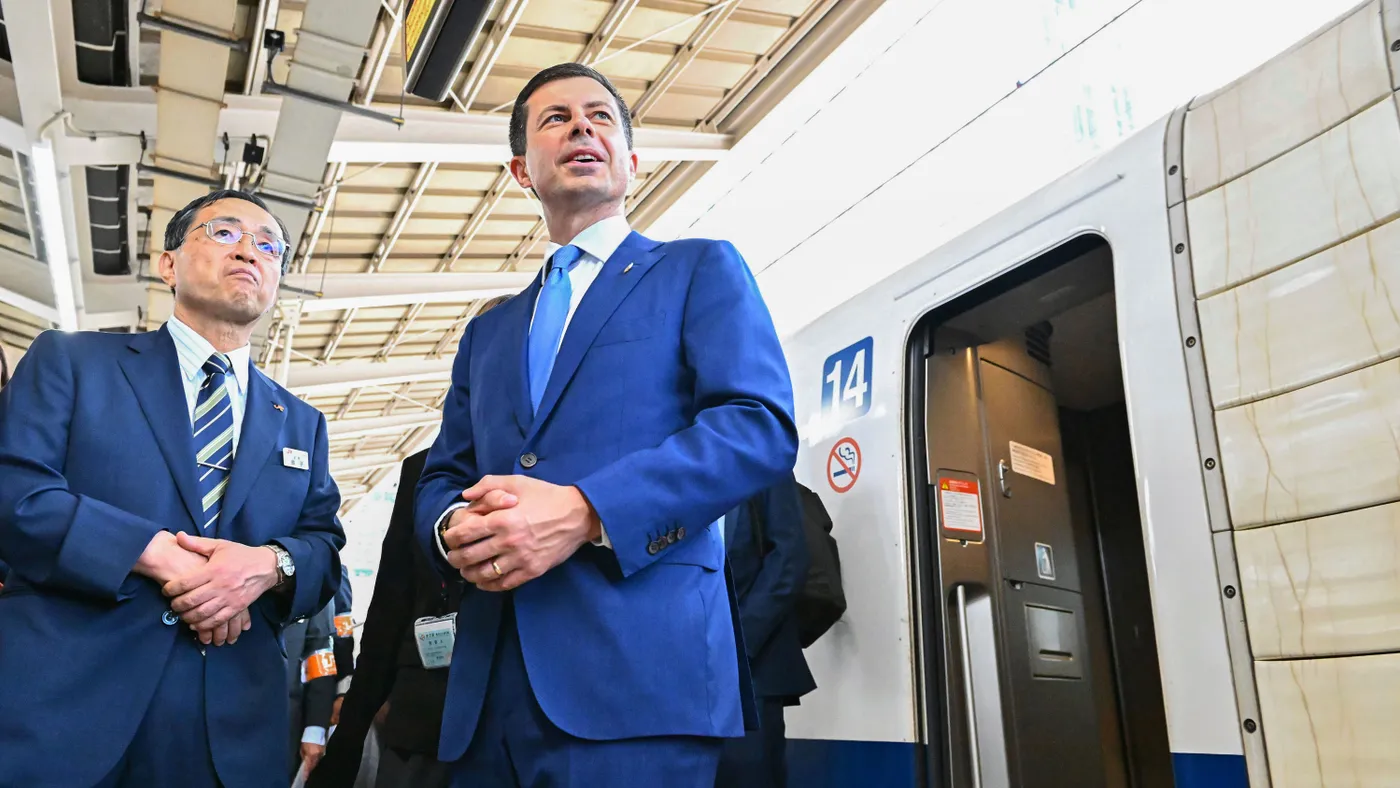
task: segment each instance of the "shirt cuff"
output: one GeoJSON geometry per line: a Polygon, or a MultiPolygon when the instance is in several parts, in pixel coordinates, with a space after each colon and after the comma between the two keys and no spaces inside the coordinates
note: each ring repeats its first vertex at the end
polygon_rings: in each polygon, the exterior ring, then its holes
{"type": "Polygon", "coordinates": [[[337,685],[337,695],[344,695],[349,692],[353,676],[353,674],[339,679],[337,685]]]}
{"type": "Polygon", "coordinates": [[[607,534],[606,530],[607,529],[600,524],[600,538],[596,540],[592,540],[592,544],[596,546],[605,548],[612,549],[612,544],[607,534]]]}
{"type": "Polygon", "coordinates": [[[320,726],[307,726],[304,730],[301,740],[302,743],[310,743],[325,746],[327,739],[327,733],[325,728],[320,726]]]}
{"type": "Polygon", "coordinates": [[[441,528],[443,524],[450,516],[452,512],[458,509],[465,508],[471,504],[464,502],[460,502],[448,507],[434,525],[434,540],[438,548],[440,554],[444,561],[448,560],[447,550],[441,537],[441,528]]]}

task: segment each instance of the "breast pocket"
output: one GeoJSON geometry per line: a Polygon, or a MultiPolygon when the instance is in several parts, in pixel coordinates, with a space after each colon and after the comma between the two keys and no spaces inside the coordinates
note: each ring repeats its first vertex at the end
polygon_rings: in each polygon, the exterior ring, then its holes
{"type": "Polygon", "coordinates": [[[646,340],[655,334],[658,326],[665,322],[665,313],[655,313],[643,316],[609,321],[599,332],[593,344],[594,347],[646,340]]]}

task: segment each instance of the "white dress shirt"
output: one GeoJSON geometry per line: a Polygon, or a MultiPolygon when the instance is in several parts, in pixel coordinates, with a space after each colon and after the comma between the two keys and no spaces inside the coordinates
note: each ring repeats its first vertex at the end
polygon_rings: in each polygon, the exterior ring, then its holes
{"type": "MultiPolygon", "coordinates": [[[[194,422],[194,413],[200,388],[207,376],[202,368],[205,363],[216,351],[211,343],[173,315],[166,322],[166,327],[174,341],[179,364],[179,371],[184,391],[191,428],[194,422]]],[[[225,376],[225,383],[228,387],[234,429],[232,438],[234,451],[236,456],[244,416],[250,371],[250,345],[246,345],[225,354],[231,362],[232,378],[225,376]]]]}

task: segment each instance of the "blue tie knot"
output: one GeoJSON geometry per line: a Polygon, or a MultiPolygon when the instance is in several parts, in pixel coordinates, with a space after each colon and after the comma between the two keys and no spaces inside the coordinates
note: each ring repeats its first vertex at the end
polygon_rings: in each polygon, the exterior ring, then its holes
{"type": "Polygon", "coordinates": [[[555,273],[561,271],[566,274],[572,270],[581,259],[583,252],[579,247],[571,245],[559,248],[551,258],[549,274],[551,278],[558,278],[555,273]]]}
{"type": "Polygon", "coordinates": [[[227,375],[231,368],[231,361],[225,354],[219,353],[214,353],[210,357],[202,366],[202,370],[208,375],[222,374],[227,375]]]}

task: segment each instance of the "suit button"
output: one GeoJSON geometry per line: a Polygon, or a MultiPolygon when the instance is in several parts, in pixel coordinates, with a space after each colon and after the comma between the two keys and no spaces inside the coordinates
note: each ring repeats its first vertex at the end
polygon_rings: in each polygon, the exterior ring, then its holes
{"type": "Polygon", "coordinates": [[[537,464],[538,458],[534,453],[526,453],[520,457],[520,463],[523,468],[528,469],[533,467],[537,464]]]}
{"type": "Polygon", "coordinates": [[[676,530],[676,538],[679,540],[685,538],[686,533],[686,529],[682,526],[676,530]]]}
{"type": "Polygon", "coordinates": [[[167,610],[162,615],[162,622],[167,626],[173,626],[178,623],[179,619],[177,615],[171,610],[167,610]]]}
{"type": "Polygon", "coordinates": [[[674,544],[677,540],[677,529],[673,529],[667,533],[665,537],[667,544],[674,544]]]}
{"type": "Polygon", "coordinates": [[[648,544],[647,551],[649,555],[655,555],[660,551],[660,547],[659,542],[653,541],[648,544]]]}

